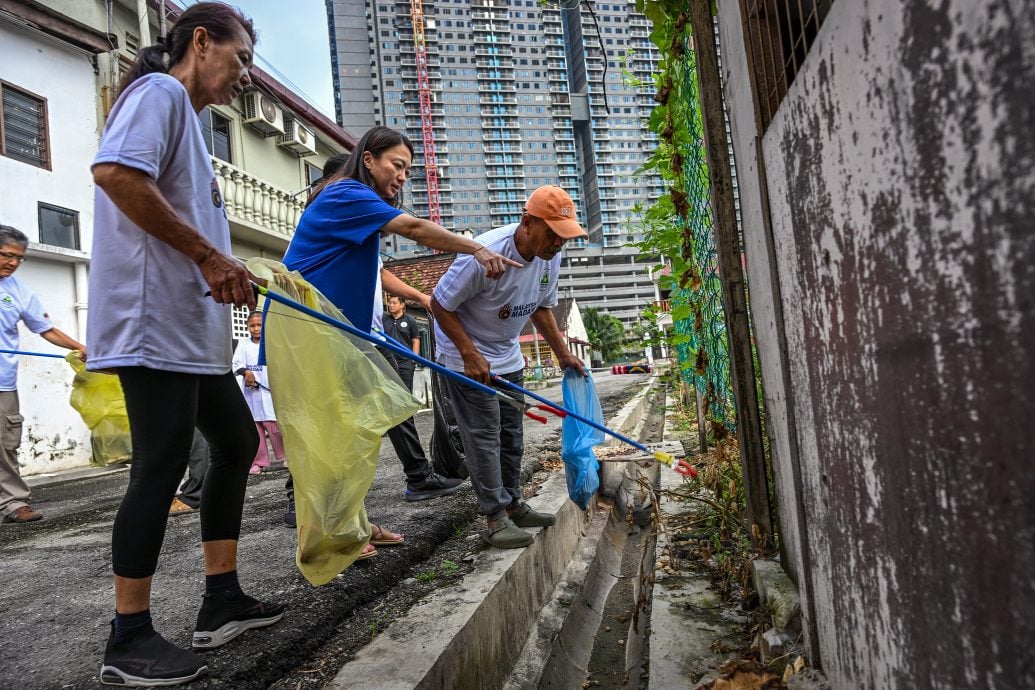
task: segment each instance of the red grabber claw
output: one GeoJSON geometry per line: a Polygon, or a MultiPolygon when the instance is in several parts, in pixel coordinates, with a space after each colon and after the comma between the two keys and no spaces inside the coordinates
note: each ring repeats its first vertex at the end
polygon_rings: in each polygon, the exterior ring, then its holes
{"type": "Polygon", "coordinates": [[[567,417],[567,412],[548,405],[542,404],[535,405],[536,408],[547,412],[563,419],[563,418],[567,417]]]}
{"type": "Polygon", "coordinates": [[[544,417],[533,413],[529,411],[526,411],[525,414],[528,417],[543,424],[547,424],[547,419],[544,417]]]}
{"type": "Polygon", "coordinates": [[[697,470],[689,463],[684,459],[678,459],[673,465],[674,471],[685,477],[693,478],[697,478],[698,474],[697,470]]]}

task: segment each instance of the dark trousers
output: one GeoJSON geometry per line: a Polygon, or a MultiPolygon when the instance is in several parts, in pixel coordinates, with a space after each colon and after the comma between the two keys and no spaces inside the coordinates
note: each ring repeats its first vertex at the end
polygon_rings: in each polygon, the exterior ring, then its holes
{"type": "MultiPolygon", "coordinates": [[[[387,435],[404,468],[408,483],[415,484],[424,480],[433,471],[423,449],[416,428],[414,418],[411,417],[388,431],[387,435]]],[[[408,391],[412,391],[412,386],[414,370],[412,366],[400,366],[396,358],[389,353],[388,359],[395,367],[404,385],[408,391]]]]}
{"type": "Polygon", "coordinates": [[[199,430],[195,429],[188,462],[187,479],[182,485],[178,497],[182,502],[195,509],[200,508],[203,483],[209,465],[209,450],[207,442],[199,430]]]}
{"type": "MultiPolygon", "coordinates": [[[[459,432],[463,441],[469,475],[479,506],[479,512],[493,521],[506,517],[506,508],[521,501],[520,472],[523,449],[523,411],[511,405],[502,403],[497,397],[447,378],[446,384],[456,417],[459,432]]],[[[501,376],[513,383],[523,383],[523,369],[501,376]]]]}
{"type": "Polygon", "coordinates": [[[165,533],[169,507],[187,466],[195,428],[199,428],[209,444],[209,466],[202,483],[201,500],[201,530],[202,542],[239,538],[248,471],[258,445],[258,435],[249,409],[232,374],[200,375],[155,370],[141,367],[121,367],[118,372],[125,397],[132,438],[133,457],[127,489],[114,521],[112,536],[112,562],[115,575],[130,578],[144,578],[154,574],[165,533]]]}

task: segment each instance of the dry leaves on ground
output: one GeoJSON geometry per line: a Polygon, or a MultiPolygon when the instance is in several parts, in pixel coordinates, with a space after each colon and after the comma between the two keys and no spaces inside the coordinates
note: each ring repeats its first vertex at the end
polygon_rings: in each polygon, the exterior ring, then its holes
{"type": "Polygon", "coordinates": [[[783,685],[780,677],[773,674],[757,661],[739,659],[728,662],[721,667],[719,677],[713,681],[697,686],[696,690],[779,690],[783,685]]]}

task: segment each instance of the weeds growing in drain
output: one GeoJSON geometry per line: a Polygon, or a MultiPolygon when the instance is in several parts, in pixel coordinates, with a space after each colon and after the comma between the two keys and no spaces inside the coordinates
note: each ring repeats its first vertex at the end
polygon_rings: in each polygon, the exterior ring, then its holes
{"type": "Polygon", "coordinates": [[[460,566],[455,562],[445,558],[439,565],[437,569],[433,568],[417,574],[415,579],[423,583],[431,582],[440,576],[445,577],[455,576],[460,571],[460,566]]]}
{"type": "MultiPolygon", "coordinates": [[[[690,566],[710,568],[715,577],[718,591],[724,602],[738,596],[743,602],[751,598],[751,561],[756,556],[749,529],[742,519],[745,505],[745,494],[738,442],[734,436],[712,439],[712,446],[706,453],[698,453],[688,458],[699,472],[696,479],[685,478],[680,488],[655,492],[645,477],[638,478],[642,506],[648,498],[653,503],[653,528],[658,532],[667,532],[670,536],[669,562],[663,566],[675,571],[690,566]],[[678,516],[665,516],[661,514],[659,496],[686,503],[696,503],[700,509],[678,516]]],[[[677,402],[676,415],[676,430],[687,439],[695,439],[697,435],[696,411],[677,402]]]]}

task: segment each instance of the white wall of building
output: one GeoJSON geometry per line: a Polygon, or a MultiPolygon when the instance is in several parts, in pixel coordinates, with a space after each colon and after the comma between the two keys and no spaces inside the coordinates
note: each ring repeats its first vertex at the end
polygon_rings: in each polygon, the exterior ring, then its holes
{"type": "MultiPolygon", "coordinates": [[[[567,338],[587,342],[589,341],[588,331],[585,326],[581,314],[581,310],[577,300],[573,300],[569,313],[566,331],[567,338]]],[[[578,345],[577,348],[578,355],[587,369],[591,367],[591,352],[589,346],[578,345]]]]}
{"type": "MultiPolygon", "coordinates": [[[[88,251],[92,240],[93,186],[89,168],[97,147],[96,78],[88,55],[57,40],[0,20],[0,80],[46,99],[52,170],[46,170],[0,155],[0,222],[21,229],[30,239],[29,257],[16,274],[37,293],[56,326],[81,342],[84,338],[85,312],[75,307],[86,303],[85,284],[76,289],[76,263],[85,264],[88,254],[39,246],[38,203],[42,202],[79,212],[80,247],[88,251]]],[[[20,457],[24,474],[40,473],[86,464],[90,455],[89,433],[77,413],[68,404],[72,375],[68,365],[57,359],[24,357],[19,370],[19,393],[26,422],[20,457]]],[[[44,352],[60,351],[23,328],[22,349],[44,352]]]]}

